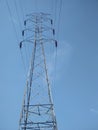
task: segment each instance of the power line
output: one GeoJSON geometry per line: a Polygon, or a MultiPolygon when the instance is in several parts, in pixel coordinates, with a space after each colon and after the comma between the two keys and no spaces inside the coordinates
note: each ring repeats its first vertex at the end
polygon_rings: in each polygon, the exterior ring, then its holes
{"type": "Polygon", "coordinates": [[[59,41],[59,36],[60,30],[59,32],[60,28],[60,25],[61,17],[62,5],[63,1],[61,0],[60,1],[60,6],[58,19],[58,28],[57,32],[58,38],[58,43],[59,41]]]}
{"type": "MultiPolygon", "coordinates": [[[[54,9],[56,10],[54,11],[54,16],[56,17],[54,19],[55,21],[54,21],[54,25],[57,26],[57,33],[56,34],[57,34],[58,42],[59,42],[60,19],[61,20],[62,4],[63,4],[63,1],[62,0],[60,0],[60,6],[59,6],[60,8],[59,8],[59,12],[57,13],[57,7],[58,7],[59,2],[57,0],[55,0],[55,8],[54,9]],[[58,16],[58,22],[56,22],[57,21],[57,16],[58,16]],[[58,24],[56,25],[56,23],[58,24]],[[58,15],[57,15],[58,14],[58,15]]],[[[56,67],[54,68],[54,86],[55,86],[55,80],[56,80],[56,71],[57,71],[57,48],[56,48],[56,52],[54,53],[54,66],[56,67]]]]}
{"type": "MultiPolygon", "coordinates": [[[[16,28],[13,20],[11,10],[9,4],[7,0],[5,0],[7,6],[10,16],[12,24],[15,34],[17,42],[18,44],[19,42],[19,38],[18,37],[16,28]]],[[[25,63],[23,57],[22,52],[20,52],[23,65],[25,72],[26,70],[25,63]]]]}
{"type": "MultiPolygon", "coordinates": [[[[24,44],[25,50],[24,49],[25,53],[26,56],[24,61],[24,57],[21,49],[20,50],[21,57],[22,59],[22,63],[23,61],[25,72],[26,70],[26,64],[25,64],[28,60],[28,56],[29,52],[27,54],[27,50],[28,50],[26,46],[24,44]],[[25,61],[26,59],[26,62],[25,61]]],[[[20,21],[18,10],[16,1],[14,1],[14,4],[15,6],[18,19],[20,28],[20,31],[22,31],[21,19],[20,21]]],[[[20,7],[22,12],[23,20],[24,22],[24,14],[22,5],[20,3],[21,7],[20,7]]]]}
{"type": "MultiPolygon", "coordinates": [[[[23,21],[25,21],[24,18],[25,17],[24,14],[24,10],[22,4],[23,4],[22,1],[19,1],[19,4],[22,16],[23,21]]],[[[21,57],[24,61],[24,64],[26,59],[27,62],[28,57],[27,59],[28,55],[27,57],[27,51],[25,50],[27,50],[25,44],[24,47],[25,49],[24,49],[26,57],[25,57],[25,61],[24,58],[22,52],[22,50],[20,48],[21,53],[21,57]]],[[[26,63],[25,65],[25,71],[26,69],[26,63]]],[[[22,32],[22,29],[21,30],[22,32]]],[[[24,40],[24,37],[23,38],[24,40]]]]}
{"type": "MultiPolygon", "coordinates": [[[[25,50],[24,48],[25,54],[25,62],[26,60],[25,64],[26,63],[28,62],[29,52],[28,45],[27,47],[24,43],[24,46],[25,50]]],[[[22,1],[19,2],[21,3],[19,3],[22,15],[23,22],[24,20],[25,22],[25,19],[24,16],[25,18],[24,13],[24,9],[22,5],[23,5],[22,1]]],[[[25,33],[26,38],[27,37],[27,33],[25,33]]],[[[23,35],[23,41],[25,39],[23,35]]],[[[26,66],[26,64],[24,65],[26,66]]],[[[21,31],[22,31],[22,30],[21,29],[21,31]]],[[[25,67],[25,68],[26,68],[27,67],[25,67]]]]}
{"type": "Polygon", "coordinates": [[[57,10],[57,5],[58,1],[56,0],[54,0],[54,26],[56,26],[56,22],[57,10]]]}
{"type": "Polygon", "coordinates": [[[15,7],[18,20],[20,28],[21,31],[22,28],[21,21],[20,20],[18,10],[16,0],[14,0],[14,3],[15,7]]]}
{"type": "Polygon", "coordinates": [[[9,4],[7,0],[5,0],[9,13],[11,20],[12,24],[16,37],[18,44],[19,42],[19,40],[16,29],[12,16],[11,10],[10,9],[9,4]]]}
{"type": "MultiPolygon", "coordinates": [[[[22,24],[21,24],[21,21],[19,17],[18,8],[17,8],[17,3],[16,3],[16,0],[14,1],[14,4],[16,9],[16,13],[17,13],[18,21],[19,21],[20,31],[22,31],[22,24]]],[[[22,59],[23,65],[24,66],[24,69],[26,71],[26,65],[25,65],[25,60],[24,60],[24,57],[22,52],[20,48],[21,59],[22,59]]],[[[20,9],[23,11],[23,8],[20,9]]],[[[23,17],[23,21],[24,21],[24,17],[23,17]]],[[[23,12],[22,12],[23,13],[23,12]]],[[[23,16],[24,16],[24,15],[23,16]]]]}

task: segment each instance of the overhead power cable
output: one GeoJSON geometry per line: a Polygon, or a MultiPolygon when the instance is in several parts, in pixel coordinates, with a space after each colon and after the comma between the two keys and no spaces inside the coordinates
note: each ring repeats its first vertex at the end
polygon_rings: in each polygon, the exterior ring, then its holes
{"type": "MultiPolygon", "coordinates": [[[[27,47],[30,47],[25,44],[24,45],[25,56],[24,60],[25,58],[25,63],[29,63],[28,62],[29,58],[28,58],[30,54],[29,55],[30,51],[29,53],[29,48],[27,47]]],[[[22,1],[19,1],[19,4],[22,16],[23,21],[24,23],[25,19],[24,16],[25,18],[24,12],[25,8],[24,10],[23,6],[24,8],[23,3],[22,1]]],[[[26,36],[27,38],[27,33],[25,31],[25,37],[23,34],[23,41],[26,36]]],[[[22,50],[20,48],[20,50],[22,54],[22,50]]],[[[25,64],[25,66],[28,66],[26,64],[25,64]]],[[[26,25],[25,28],[26,30],[26,25]]],[[[22,29],[21,30],[22,32],[22,29]]],[[[26,68],[26,67],[25,67],[25,68],[26,68]]]]}
{"type": "MultiPolygon", "coordinates": [[[[17,17],[19,22],[20,30],[21,32],[22,30],[22,26],[21,21],[19,17],[18,9],[17,5],[16,0],[14,2],[14,3],[16,10],[17,17]]],[[[25,72],[26,72],[26,67],[24,57],[22,52],[20,48],[21,60],[22,58],[22,60],[25,72]]],[[[24,22],[24,15],[22,11],[23,19],[24,22]]],[[[23,12],[22,8],[21,9],[23,12]]]]}
{"type": "MultiPolygon", "coordinates": [[[[63,4],[63,1],[61,0],[59,1],[58,0],[55,0],[55,11],[54,14],[55,14],[55,19],[54,20],[56,20],[54,21],[55,26],[57,28],[57,31],[56,34],[57,34],[58,44],[59,44],[59,35],[60,33],[59,32],[60,31],[60,22],[61,22],[62,4],[63,4]],[[58,11],[57,9],[59,9],[58,11]],[[57,21],[57,19],[59,20],[57,21]],[[58,8],[59,7],[59,8],[58,8]],[[57,23],[57,24],[56,24],[57,23]],[[57,26],[57,27],[56,26],[57,26]]],[[[55,69],[54,69],[54,86],[55,86],[55,80],[56,80],[56,71],[57,71],[57,48],[56,48],[56,52],[54,53],[54,59],[55,61],[54,62],[55,69]]]]}
{"type": "Polygon", "coordinates": [[[59,41],[59,36],[60,32],[59,34],[60,30],[60,26],[61,18],[62,6],[62,2],[63,4],[62,0],[60,0],[60,6],[59,11],[58,15],[59,13],[58,20],[58,28],[57,32],[58,38],[58,43],[59,41]]]}
{"type": "Polygon", "coordinates": [[[18,44],[19,42],[19,40],[16,29],[13,19],[10,7],[9,8],[9,4],[7,0],[5,0],[7,6],[10,16],[13,28],[16,36],[17,42],[18,44]]]}
{"type": "Polygon", "coordinates": [[[57,5],[58,1],[56,0],[54,0],[54,26],[56,26],[57,14],[57,5]]]}
{"type": "MultiPolygon", "coordinates": [[[[18,44],[19,42],[19,38],[17,34],[17,29],[16,31],[15,23],[14,23],[11,11],[9,4],[7,0],[5,0],[9,13],[11,21],[13,27],[13,31],[14,30],[17,42],[18,44]]],[[[26,70],[25,63],[23,57],[22,52],[20,52],[21,54],[22,61],[24,68],[24,70],[26,70]]]]}
{"type": "Polygon", "coordinates": [[[14,0],[14,3],[15,7],[18,20],[20,28],[21,31],[22,29],[22,27],[21,22],[19,16],[17,5],[16,0],[14,0]]]}
{"type": "MultiPolygon", "coordinates": [[[[54,17],[54,21],[53,24],[54,28],[56,28],[57,18],[57,17],[59,13],[57,12],[57,8],[59,3],[58,0],[51,0],[52,14],[53,12],[52,16],[54,17]]],[[[56,68],[57,64],[57,47],[52,50],[54,50],[53,53],[54,51],[53,55],[53,59],[50,58],[52,61],[54,68],[52,74],[53,72],[53,86],[55,86],[56,74],[56,70],[57,66],[56,68]],[[55,49],[56,49],[56,50],[55,51],[55,49]]],[[[55,40],[55,36],[54,34],[54,38],[55,40]]],[[[58,28],[57,27],[57,29],[58,29],[58,28]]],[[[51,52],[51,51],[50,50],[50,52],[51,52]]],[[[50,56],[51,58],[51,55],[50,56]]]]}

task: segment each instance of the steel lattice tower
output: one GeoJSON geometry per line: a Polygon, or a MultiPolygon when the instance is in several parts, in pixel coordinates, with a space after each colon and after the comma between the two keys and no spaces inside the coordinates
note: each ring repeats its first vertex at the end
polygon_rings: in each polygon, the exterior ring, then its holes
{"type": "Polygon", "coordinates": [[[53,37],[49,38],[52,35],[52,36],[55,35],[55,31],[52,27],[53,23],[52,19],[48,18],[51,16],[49,14],[39,13],[32,13],[34,14],[27,15],[27,19],[24,22],[25,29],[22,31],[22,35],[26,37],[20,43],[20,49],[22,49],[24,44],[32,44],[32,53],[30,65],[29,72],[27,79],[26,86],[26,90],[24,94],[24,96],[21,114],[19,124],[19,130],[57,130],[57,124],[55,115],[54,110],[52,98],[51,93],[50,84],[49,82],[45,56],[45,52],[44,45],[50,43],[48,44],[54,43],[57,48],[57,42],[53,37]]]}

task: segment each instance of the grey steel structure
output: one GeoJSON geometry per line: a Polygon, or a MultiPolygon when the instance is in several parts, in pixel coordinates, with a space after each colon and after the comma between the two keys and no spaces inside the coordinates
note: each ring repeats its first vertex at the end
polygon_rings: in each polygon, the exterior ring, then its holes
{"type": "Polygon", "coordinates": [[[53,23],[52,19],[48,18],[51,16],[49,14],[39,13],[34,13],[27,15],[27,19],[24,22],[25,29],[21,32],[24,37],[23,41],[20,42],[20,48],[21,50],[24,46],[24,44],[32,44],[32,50],[30,66],[26,84],[26,90],[25,90],[23,102],[21,114],[19,124],[19,130],[58,130],[57,127],[56,117],[55,116],[53,104],[51,93],[50,84],[49,82],[45,56],[45,52],[44,48],[45,44],[54,44],[57,48],[57,41],[53,38],[55,34],[55,30],[53,28],[53,23]]]}

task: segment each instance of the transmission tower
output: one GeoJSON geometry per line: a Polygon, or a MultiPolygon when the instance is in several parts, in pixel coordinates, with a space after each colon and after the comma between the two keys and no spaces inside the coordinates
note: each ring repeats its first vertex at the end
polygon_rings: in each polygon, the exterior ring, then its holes
{"type": "Polygon", "coordinates": [[[49,43],[50,44],[54,44],[57,48],[57,41],[53,38],[55,34],[55,30],[53,28],[53,22],[49,14],[41,13],[35,13],[27,15],[27,18],[24,22],[25,29],[21,32],[24,37],[23,41],[20,42],[20,48],[21,50],[24,46],[24,44],[32,45],[32,51],[30,65],[29,72],[27,77],[26,86],[26,90],[25,90],[23,102],[21,114],[19,124],[19,130],[58,130],[57,127],[56,117],[55,116],[53,103],[51,93],[50,83],[49,82],[47,68],[46,63],[45,48],[44,46],[49,43]]]}

